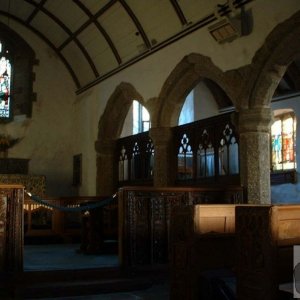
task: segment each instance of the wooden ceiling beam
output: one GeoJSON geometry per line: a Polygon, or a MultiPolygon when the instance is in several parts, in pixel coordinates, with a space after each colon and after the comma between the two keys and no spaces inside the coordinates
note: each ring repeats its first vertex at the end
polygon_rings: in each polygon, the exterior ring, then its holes
{"type": "MultiPolygon", "coordinates": [[[[87,51],[84,47],[68,27],[58,18],[49,11],[42,6],[40,6],[32,0],[24,0],[28,3],[36,7],[50,18],[57,24],[68,34],[72,41],[74,41],[81,51],[88,62],[96,78],[100,75],[93,61],[87,51]]],[[[57,49],[58,51],[62,51],[58,48],[57,49]]],[[[36,13],[34,17],[36,17],[37,13],[36,13]]]]}
{"type": "Polygon", "coordinates": [[[121,57],[120,56],[115,46],[110,37],[105,30],[98,21],[99,20],[95,19],[93,15],[87,7],[79,0],[73,0],[74,3],[80,8],[84,11],[89,18],[89,22],[95,24],[99,31],[103,36],[108,44],[116,59],[119,65],[122,63],[121,57]]]}

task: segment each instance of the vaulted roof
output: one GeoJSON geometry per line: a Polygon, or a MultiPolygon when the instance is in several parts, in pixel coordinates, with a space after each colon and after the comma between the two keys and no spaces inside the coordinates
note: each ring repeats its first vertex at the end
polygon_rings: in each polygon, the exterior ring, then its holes
{"type": "MultiPolygon", "coordinates": [[[[220,14],[225,14],[231,10],[226,0],[128,0],[2,0],[0,10],[1,21],[7,25],[13,20],[24,25],[38,35],[52,47],[65,64],[72,76],[79,92],[100,81],[120,70],[186,35],[195,30],[216,20],[215,10],[218,10],[220,14]]],[[[236,0],[232,2],[235,7],[240,7],[252,0],[236,0]]]]}

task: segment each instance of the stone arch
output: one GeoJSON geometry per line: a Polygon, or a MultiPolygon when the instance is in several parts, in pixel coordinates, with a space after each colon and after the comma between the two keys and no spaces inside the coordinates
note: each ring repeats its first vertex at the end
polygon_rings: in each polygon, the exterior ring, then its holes
{"type": "Polygon", "coordinates": [[[97,158],[96,191],[97,195],[104,196],[108,196],[115,192],[117,179],[116,177],[115,152],[115,141],[120,136],[125,119],[133,100],[136,99],[143,103],[143,99],[141,96],[131,84],[122,82],[116,88],[110,97],[105,108],[104,112],[99,121],[98,128],[98,138],[95,144],[95,148],[97,152],[97,158]]]}
{"type": "Polygon", "coordinates": [[[271,100],[276,88],[290,63],[294,60],[297,55],[300,55],[300,11],[299,11],[282,23],[276,26],[266,39],[264,44],[256,53],[253,59],[251,68],[252,70],[248,81],[249,85],[244,90],[243,102],[241,103],[241,107],[246,108],[250,108],[269,107],[271,100]]]}
{"type": "Polygon", "coordinates": [[[208,79],[218,85],[226,94],[235,106],[235,98],[236,90],[230,86],[230,82],[232,79],[233,72],[228,72],[224,73],[221,69],[214,65],[210,58],[199,54],[192,53],[184,57],[178,64],[168,77],[163,86],[157,101],[158,108],[153,119],[153,125],[157,127],[169,127],[177,125],[177,120],[184,100],[188,94],[194,87],[197,83],[203,79],[208,79]]]}
{"type": "Polygon", "coordinates": [[[103,114],[100,119],[98,127],[98,140],[112,140],[116,139],[120,136],[126,116],[131,105],[133,100],[137,100],[143,105],[145,105],[142,97],[130,83],[121,82],[116,88],[110,97],[108,101],[103,114]]]}

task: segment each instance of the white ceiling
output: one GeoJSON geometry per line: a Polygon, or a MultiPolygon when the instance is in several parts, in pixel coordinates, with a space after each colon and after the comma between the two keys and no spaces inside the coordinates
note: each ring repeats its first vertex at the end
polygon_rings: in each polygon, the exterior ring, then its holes
{"type": "MultiPolygon", "coordinates": [[[[229,13],[228,0],[87,0],[0,0],[0,13],[1,19],[12,19],[25,26],[37,34],[53,48],[63,61],[74,79],[78,91],[82,90],[146,56],[194,30],[215,20],[214,12],[217,7],[221,13],[229,13]]],[[[236,0],[232,2],[236,7],[246,4],[252,0],[236,0]]]]}

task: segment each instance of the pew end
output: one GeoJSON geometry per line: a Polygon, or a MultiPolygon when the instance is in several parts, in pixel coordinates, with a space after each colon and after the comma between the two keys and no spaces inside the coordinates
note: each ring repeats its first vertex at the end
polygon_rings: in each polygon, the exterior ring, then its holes
{"type": "Polygon", "coordinates": [[[293,246],[300,243],[300,205],[195,205],[182,208],[174,207],[172,211],[171,226],[171,245],[170,249],[171,265],[171,299],[201,299],[199,288],[200,282],[204,275],[211,271],[214,276],[224,276],[224,269],[228,274],[236,275],[236,297],[243,300],[258,299],[271,300],[280,299],[279,285],[285,282],[293,282],[293,246]]]}

